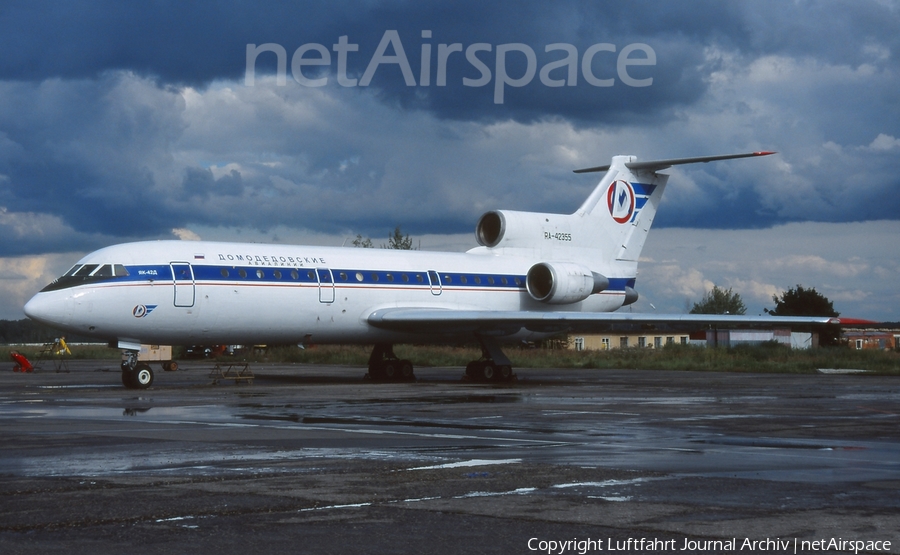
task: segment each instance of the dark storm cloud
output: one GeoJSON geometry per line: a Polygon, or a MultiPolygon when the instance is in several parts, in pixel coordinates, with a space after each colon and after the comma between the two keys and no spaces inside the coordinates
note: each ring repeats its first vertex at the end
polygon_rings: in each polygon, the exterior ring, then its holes
{"type": "Polygon", "coordinates": [[[97,233],[89,233],[78,231],[55,216],[31,212],[11,212],[0,206],[0,257],[10,257],[52,252],[86,252],[124,240],[137,239],[140,235],[105,235],[97,233]]]}
{"type": "MultiPolygon", "coordinates": [[[[896,194],[900,125],[897,115],[897,10],[877,2],[730,3],[708,2],[433,2],[229,3],[143,2],[7,2],[0,10],[0,205],[10,211],[2,242],[9,245],[25,214],[51,215],[85,242],[98,237],[158,237],[190,224],[247,226],[262,230],[284,225],[337,233],[352,229],[376,236],[397,223],[413,234],[469,232],[482,211],[495,208],[572,212],[595,183],[567,173],[577,165],[605,164],[611,154],[633,153],[643,158],[713,154],[759,146],[781,151],[778,162],[682,169],[674,178],[656,225],[714,228],[758,228],[792,220],[840,221],[898,217],[900,201],[896,194]],[[359,49],[348,53],[347,77],[360,81],[388,31],[396,31],[415,81],[410,87],[399,63],[381,63],[367,87],[339,85],[335,45],[343,35],[359,49]],[[504,86],[502,103],[495,102],[498,45],[523,43],[536,54],[536,74],[525,87],[504,86]],[[333,59],[325,71],[302,67],[304,77],[329,79],[323,88],[306,87],[293,79],[290,55],[306,44],[321,44],[333,59]],[[551,87],[541,79],[541,68],[562,59],[565,51],[543,49],[561,42],[577,50],[576,86],[551,87]],[[285,85],[274,84],[275,55],[267,51],[257,57],[255,86],[245,85],[247,44],[283,46],[288,57],[285,85]],[[625,85],[616,62],[625,47],[647,44],[657,58],[654,65],[628,67],[630,79],[653,79],[651,87],[625,85]],[[480,74],[464,51],[477,42],[492,47],[476,54],[492,75],[484,86],[463,85],[480,74]],[[612,87],[590,85],[581,62],[587,49],[608,42],[616,51],[598,50],[589,69],[596,79],[614,79],[612,87]],[[436,85],[440,45],[460,45],[447,59],[446,86],[436,85]],[[422,85],[422,46],[431,48],[429,85],[422,85]],[[697,188],[683,193],[685,180],[697,188]]],[[[506,71],[513,80],[525,72],[525,54],[515,49],[506,55],[506,71]]],[[[35,251],[67,236],[61,232],[16,243],[35,251]]],[[[557,82],[568,78],[564,65],[544,76],[557,82]]],[[[397,55],[393,42],[383,54],[397,55]]]]}
{"type": "Polygon", "coordinates": [[[9,155],[0,157],[0,205],[16,211],[54,214],[79,231],[90,234],[127,236],[138,230],[145,233],[172,228],[160,208],[166,192],[161,188],[162,181],[156,173],[169,161],[168,143],[181,132],[180,111],[183,107],[180,96],[169,94],[141,81],[108,74],[96,80],[64,81],[52,78],[39,83],[0,83],[0,125],[9,155]]]}
{"type": "MultiPolygon", "coordinates": [[[[14,1],[0,11],[0,76],[6,79],[93,78],[108,70],[127,70],[161,79],[165,83],[201,85],[218,78],[237,79],[244,77],[246,45],[273,43],[284,47],[289,56],[302,44],[317,43],[331,49],[344,34],[359,50],[348,54],[348,75],[357,78],[363,74],[386,30],[397,30],[415,77],[420,78],[422,44],[430,44],[433,73],[438,45],[488,43],[494,50],[477,54],[494,74],[490,84],[482,87],[461,87],[462,78],[478,78],[478,70],[460,52],[449,56],[446,87],[430,86],[408,86],[396,64],[380,65],[370,86],[378,90],[385,102],[429,110],[442,117],[467,120],[514,118],[523,121],[559,116],[578,122],[644,122],[696,101],[707,87],[698,69],[706,46],[716,45],[752,56],[776,52],[793,56],[828,57],[832,62],[861,64],[866,42],[884,42],[896,52],[899,39],[893,30],[897,15],[880,3],[854,2],[841,10],[841,2],[770,3],[726,3],[710,0],[687,4],[667,2],[366,2],[151,2],[129,3],[91,0],[60,3],[53,1],[14,1]],[[502,106],[493,102],[496,45],[522,42],[536,51],[538,68],[561,57],[561,52],[543,52],[546,45],[563,42],[577,47],[579,58],[593,44],[610,43],[619,51],[631,43],[647,43],[658,57],[655,66],[630,68],[638,78],[653,78],[653,86],[645,88],[626,87],[619,78],[613,87],[591,87],[580,74],[578,86],[545,87],[537,76],[523,89],[508,88],[502,106]]],[[[615,53],[601,52],[592,64],[597,77],[616,78],[615,53]]],[[[515,52],[508,54],[509,76],[518,78],[524,74],[524,56],[515,52]]],[[[275,63],[262,57],[258,71],[274,71],[275,63]]],[[[558,68],[553,75],[558,78],[566,72],[558,68]]]]}
{"type": "Polygon", "coordinates": [[[242,175],[236,170],[232,170],[227,174],[216,180],[211,170],[189,167],[182,183],[183,192],[186,200],[194,197],[204,200],[212,195],[238,196],[244,191],[242,175]]]}
{"type": "MultiPolygon", "coordinates": [[[[681,10],[638,3],[438,2],[224,3],[146,2],[91,2],[13,2],[0,12],[0,78],[38,81],[50,78],[94,78],[110,70],[125,70],[160,79],[164,83],[202,85],[218,78],[241,79],[245,74],[246,45],[273,43],[284,47],[289,56],[302,44],[317,43],[330,50],[342,35],[359,50],[348,54],[348,75],[358,78],[364,73],[387,29],[397,31],[417,82],[421,79],[422,44],[430,45],[434,73],[439,44],[469,46],[475,43],[488,43],[493,49],[476,54],[493,75],[489,83],[475,88],[461,85],[464,78],[477,79],[480,73],[460,51],[448,57],[447,86],[437,87],[434,74],[429,86],[408,86],[397,64],[381,64],[371,83],[385,102],[429,110],[442,117],[467,120],[515,118],[523,122],[557,115],[577,121],[623,122],[626,117],[643,119],[698,99],[705,87],[697,70],[701,54],[694,45],[717,40],[752,42],[742,31],[742,14],[712,1],[695,10],[681,10]],[[576,47],[579,59],[578,86],[545,87],[537,75],[522,89],[508,87],[502,105],[494,102],[497,45],[522,42],[535,51],[539,68],[562,57],[562,52],[543,52],[547,44],[569,43],[576,47]],[[594,57],[593,71],[597,78],[616,79],[614,87],[598,87],[587,84],[579,63],[587,48],[599,43],[613,44],[618,52],[631,43],[646,43],[658,55],[655,66],[630,68],[638,79],[652,78],[654,86],[638,89],[624,85],[616,72],[617,53],[601,52],[594,57]],[[431,31],[431,38],[422,38],[422,31],[431,31]]],[[[512,51],[507,57],[507,73],[512,79],[524,76],[524,54],[512,51]]],[[[275,72],[275,62],[263,55],[258,61],[258,72],[275,72]]],[[[553,78],[565,77],[566,69],[556,69],[553,78]]],[[[335,59],[329,69],[334,83],[335,59]]]]}

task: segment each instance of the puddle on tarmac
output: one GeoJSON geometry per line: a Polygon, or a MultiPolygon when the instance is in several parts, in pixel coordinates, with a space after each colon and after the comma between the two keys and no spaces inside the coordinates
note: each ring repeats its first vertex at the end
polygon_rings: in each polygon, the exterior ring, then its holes
{"type": "MultiPolygon", "coordinates": [[[[417,395],[403,398],[401,402],[408,403],[438,405],[507,403],[515,403],[522,402],[528,396],[521,393],[502,393],[500,394],[462,394],[456,395],[452,394],[444,395],[417,395]]],[[[344,399],[339,402],[348,405],[364,404],[369,405],[373,404],[373,400],[369,398],[363,398],[359,399],[344,399]]],[[[388,400],[391,402],[397,402],[397,400],[388,400]]]]}
{"type": "Polygon", "coordinates": [[[45,405],[23,404],[9,404],[0,406],[0,420],[12,418],[41,418],[64,419],[116,420],[125,417],[132,417],[155,421],[169,420],[208,421],[234,420],[234,415],[232,410],[220,405],[210,405],[167,407],[149,407],[136,404],[132,406],[106,407],[88,406],[49,406],[45,405]]]}
{"type": "Polygon", "coordinates": [[[515,459],[473,459],[464,461],[460,461],[435,465],[416,467],[405,470],[410,471],[444,469],[489,466],[512,464],[519,464],[523,459],[517,458],[515,459]]]}
{"type": "Polygon", "coordinates": [[[69,389],[92,389],[115,388],[121,388],[122,386],[118,384],[76,384],[72,385],[41,385],[35,386],[39,389],[48,389],[52,390],[69,389]]]}
{"type": "Polygon", "coordinates": [[[423,457],[410,453],[374,450],[361,448],[311,448],[284,450],[236,449],[224,450],[215,446],[196,445],[188,448],[175,447],[136,451],[137,447],[124,450],[120,448],[112,450],[98,449],[91,452],[68,452],[65,457],[55,456],[34,456],[8,457],[0,459],[0,473],[11,475],[50,477],[73,476],[91,477],[137,475],[193,475],[208,476],[223,475],[320,473],[325,469],[316,465],[315,461],[340,459],[386,461],[421,461],[423,457]]]}
{"type": "Polygon", "coordinates": [[[724,437],[720,438],[710,438],[699,440],[693,442],[705,444],[776,449],[799,449],[822,450],[830,450],[835,448],[834,444],[825,445],[819,442],[807,441],[796,439],[788,440],[776,438],[734,438],[724,437]]]}

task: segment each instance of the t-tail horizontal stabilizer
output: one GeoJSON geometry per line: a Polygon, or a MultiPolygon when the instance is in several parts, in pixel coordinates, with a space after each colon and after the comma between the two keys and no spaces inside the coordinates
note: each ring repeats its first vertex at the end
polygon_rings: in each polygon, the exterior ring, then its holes
{"type": "MultiPolygon", "coordinates": [[[[773,151],[760,151],[750,153],[723,155],[699,157],[684,158],[649,161],[640,161],[626,162],[625,166],[632,170],[659,171],[675,165],[680,165],[698,163],[705,163],[714,161],[752,157],[765,156],[776,153],[773,151]]],[[[574,173],[584,173],[608,171],[611,165],[605,165],[594,167],[574,170],[574,173]]]]}

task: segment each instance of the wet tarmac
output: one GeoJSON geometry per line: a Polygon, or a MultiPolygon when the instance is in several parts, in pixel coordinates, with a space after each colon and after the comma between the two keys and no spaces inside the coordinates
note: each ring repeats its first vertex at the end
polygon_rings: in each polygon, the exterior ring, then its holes
{"type": "Polygon", "coordinates": [[[72,361],[69,372],[0,373],[0,553],[450,553],[749,552],[818,553],[824,546],[879,553],[900,551],[900,381],[897,377],[584,370],[519,370],[517,383],[498,385],[462,381],[460,368],[417,369],[416,383],[370,383],[361,368],[255,364],[253,384],[211,383],[209,362],[183,363],[179,372],[158,372],[152,389],[139,391],[122,388],[116,361],[72,361]]]}

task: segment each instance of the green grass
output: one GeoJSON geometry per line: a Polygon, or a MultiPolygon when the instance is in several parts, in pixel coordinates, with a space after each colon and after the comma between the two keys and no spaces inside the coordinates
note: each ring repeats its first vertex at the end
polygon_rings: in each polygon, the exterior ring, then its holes
{"type": "MultiPolygon", "coordinates": [[[[797,350],[773,343],[753,346],[741,346],[733,348],[711,348],[682,345],[670,345],[660,349],[616,349],[608,351],[576,351],[556,349],[518,348],[504,349],[515,368],[583,368],[606,369],[643,369],[777,373],[814,373],[820,368],[866,369],[878,374],[900,375],[900,353],[874,350],[858,351],[843,347],[797,350]]],[[[250,360],[280,362],[325,364],[366,365],[371,348],[367,346],[314,346],[309,348],[283,347],[271,348],[264,354],[246,357],[250,360]]],[[[410,359],[416,367],[432,367],[439,366],[462,367],[480,356],[480,350],[474,347],[418,346],[399,345],[394,348],[397,357],[410,359]]]]}
{"type": "MultiPolygon", "coordinates": [[[[711,348],[672,344],[661,349],[616,349],[608,351],[576,351],[556,349],[524,348],[506,348],[505,352],[513,363],[514,368],[583,368],[606,369],[642,369],[776,373],[813,373],[820,368],[864,369],[883,375],[900,375],[900,352],[872,350],[858,351],[845,347],[821,348],[806,350],[794,350],[779,344],[770,343],[760,345],[729,348],[711,348]]],[[[305,349],[285,346],[268,348],[264,353],[249,353],[234,358],[257,362],[328,364],[366,366],[371,346],[313,346],[305,349]]],[[[474,347],[423,346],[397,345],[394,352],[398,357],[409,359],[418,367],[461,367],[480,356],[480,350],[474,347]]],[[[99,346],[71,346],[73,359],[120,359],[120,351],[99,346]]],[[[16,348],[33,362],[37,361],[40,347],[0,347],[0,357],[12,367],[8,352],[16,348]]],[[[181,349],[176,349],[176,359],[180,359],[181,349]]]]}

